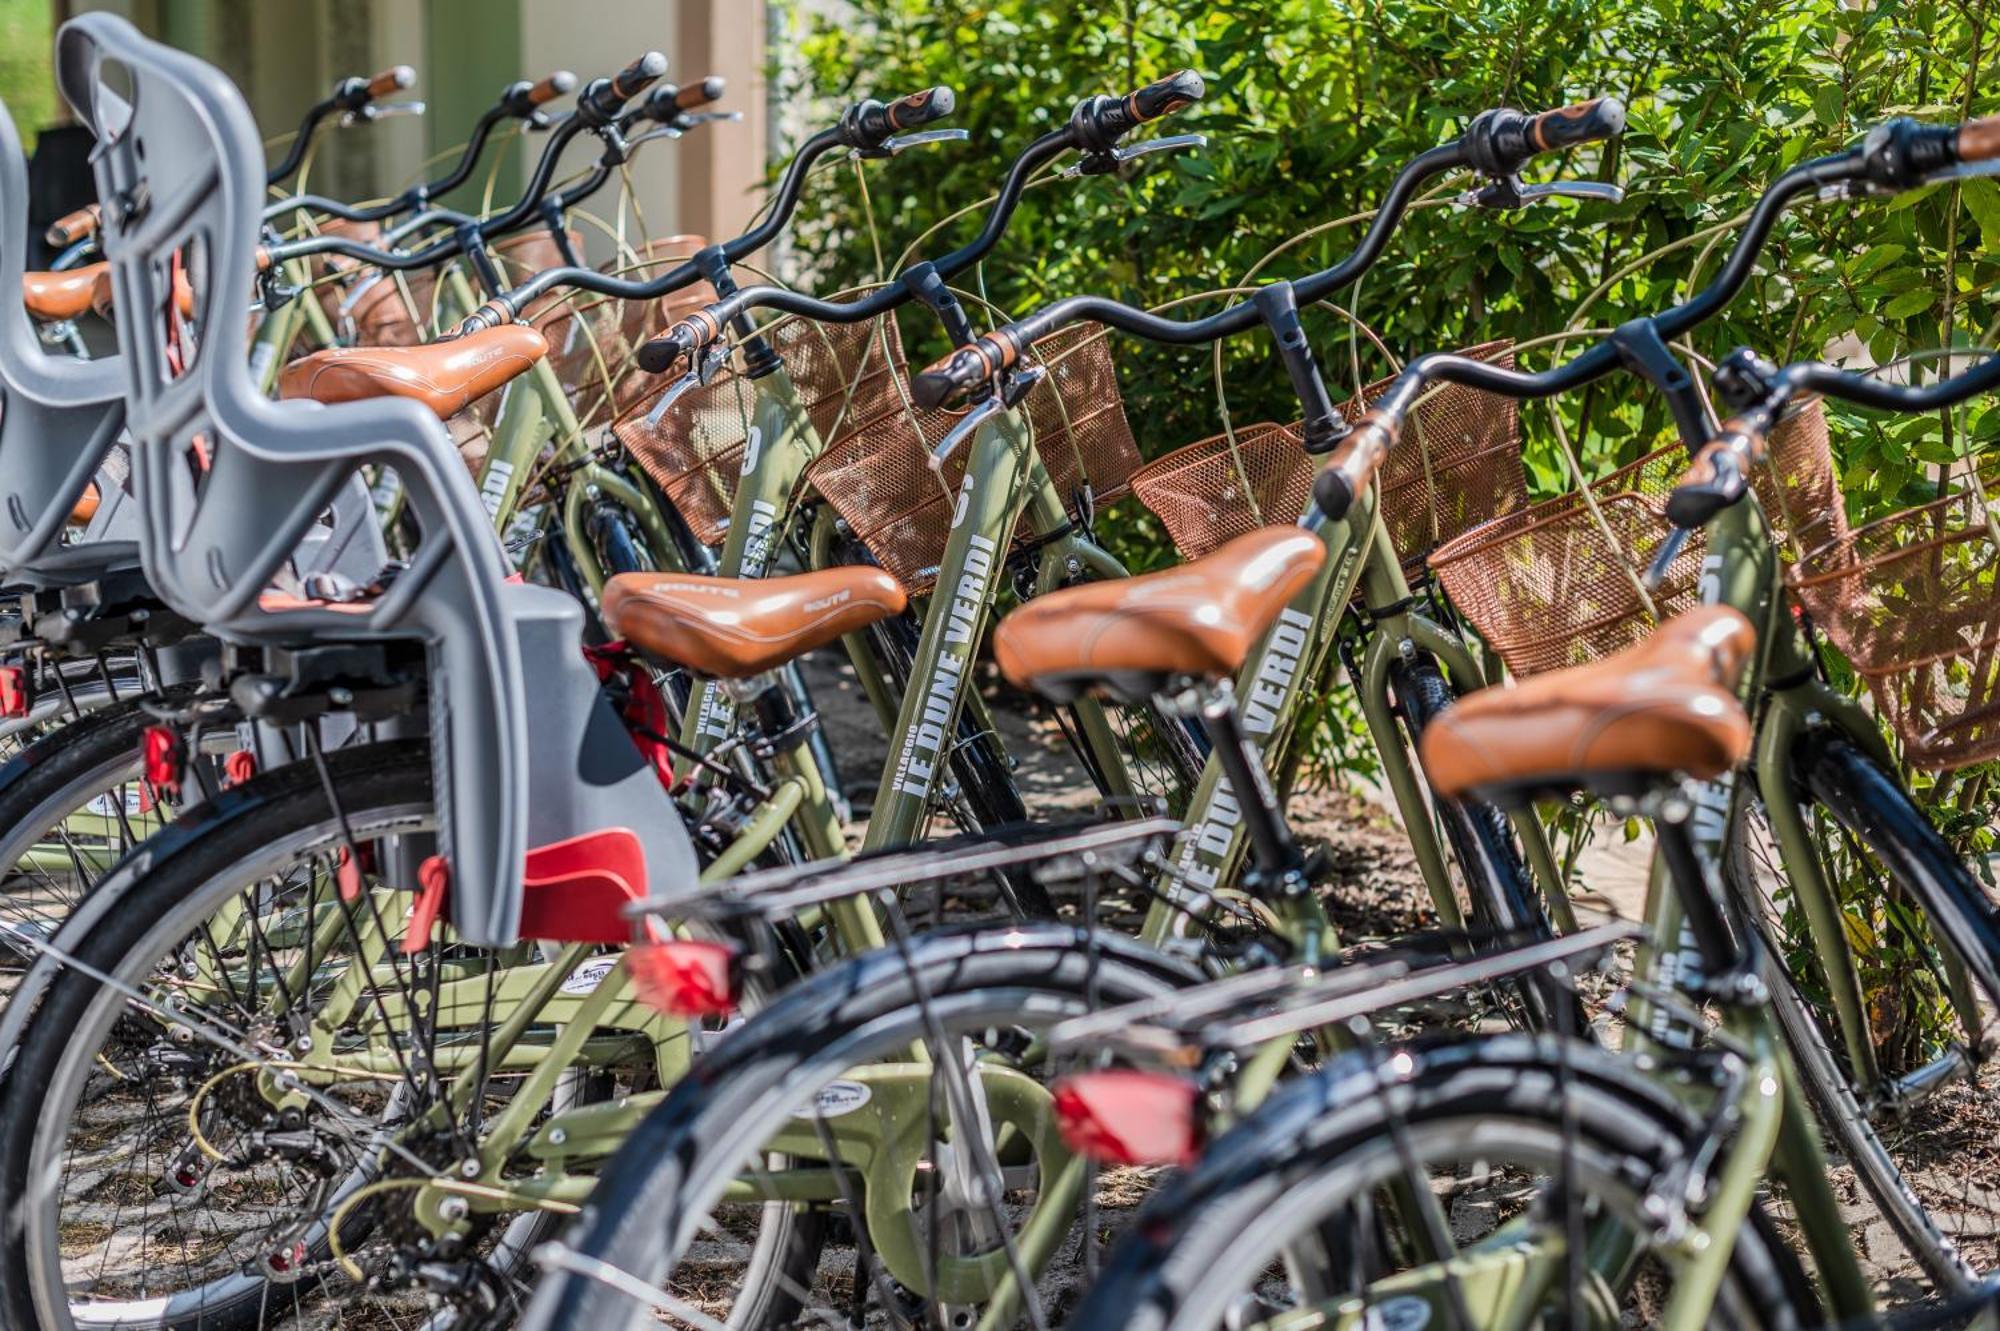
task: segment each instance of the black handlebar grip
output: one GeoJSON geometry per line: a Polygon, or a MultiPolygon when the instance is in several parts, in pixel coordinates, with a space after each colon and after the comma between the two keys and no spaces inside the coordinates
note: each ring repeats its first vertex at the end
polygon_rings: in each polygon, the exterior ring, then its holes
{"type": "Polygon", "coordinates": [[[1675,527],[1692,530],[1703,527],[1723,510],[1740,501],[1747,492],[1751,470],[1763,461],[1774,414],[1767,406],[1757,405],[1725,422],[1714,439],[1704,445],[1672,491],[1665,506],[1666,517],[1675,527]]]}
{"type": "Polygon", "coordinates": [[[46,241],[52,247],[63,248],[96,233],[100,224],[101,217],[100,206],[94,203],[65,215],[52,223],[45,234],[46,241]]]}
{"type": "Polygon", "coordinates": [[[723,77],[711,75],[695,82],[679,87],[672,96],[671,103],[674,110],[686,112],[719,100],[724,94],[727,82],[723,77]]]}
{"type": "Polygon", "coordinates": [[[1525,134],[1535,153],[1558,151],[1585,143],[1609,140],[1622,134],[1627,119],[1623,103],[1615,97],[1599,97],[1592,100],[1545,112],[1529,119],[1525,134]]]}
{"type": "Polygon", "coordinates": [[[938,86],[884,104],[872,98],[852,105],[843,116],[839,127],[842,138],[850,147],[866,150],[878,148],[893,135],[949,116],[955,109],[955,93],[950,87],[938,86]]]}
{"type": "Polygon", "coordinates": [[[1378,409],[1366,412],[1336,449],[1329,463],[1315,478],[1312,493],[1316,506],[1328,520],[1339,521],[1346,517],[1397,439],[1401,419],[1378,409]]]}
{"type": "Polygon", "coordinates": [[[884,109],[888,130],[893,133],[912,130],[951,115],[955,109],[955,92],[949,87],[941,85],[905,97],[888,104],[884,109]]]}
{"type": "Polygon", "coordinates": [[[1205,82],[1198,72],[1183,68],[1128,95],[1126,103],[1138,124],[1163,117],[1198,101],[1205,95],[1205,82]]]}
{"type": "Polygon", "coordinates": [[[1532,116],[1503,106],[1482,112],[1471,121],[1461,141],[1469,165],[1489,177],[1511,177],[1535,156],[1618,136],[1626,126],[1623,102],[1611,97],[1604,97],[1532,116]]]}
{"type": "Polygon", "coordinates": [[[1125,135],[1141,124],[1180,110],[1205,96],[1205,80],[1194,70],[1180,70],[1120,98],[1102,96],[1087,98],[1077,106],[1070,121],[1076,148],[1085,151],[1107,152],[1125,135]]]}
{"type": "Polygon", "coordinates": [[[921,407],[937,409],[969,393],[1019,360],[1021,341],[1010,329],[1003,328],[979,338],[970,345],[958,348],[929,367],[911,382],[912,399],[921,407]]]}

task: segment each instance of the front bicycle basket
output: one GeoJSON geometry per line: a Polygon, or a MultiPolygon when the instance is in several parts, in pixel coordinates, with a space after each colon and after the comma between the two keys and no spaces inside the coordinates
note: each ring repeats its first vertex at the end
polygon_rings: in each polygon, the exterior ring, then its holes
{"type": "MultiPolygon", "coordinates": [[[[1518,677],[1594,661],[1642,641],[1662,620],[1693,606],[1707,543],[1696,532],[1676,557],[1657,591],[1647,592],[1641,581],[1654,552],[1672,529],[1664,517],[1665,500],[1689,462],[1685,449],[1675,442],[1571,492],[1496,518],[1449,541],[1431,554],[1427,562],[1456,607],[1518,677]]],[[[1771,433],[1773,467],[1759,470],[1757,493],[1775,527],[1784,528],[1791,513],[1802,523],[1823,524],[1839,509],[1822,407],[1815,400],[1771,433]],[[1787,478],[1781,487],[1771,480],[1773,471],[1787,478]]]]}
{"type": "MultiPolygon", "coordinates": [[[[929,451],[960,419],[958,412],[922,410],[910,400],[900,361],[897,375],[876,398],[877,412],[856,412],[807,473],[809,481],[877,560],[914,595],[933,584],[950,527],[955,495],[964,475],[971,446],[960,447],[938,472],[929,468],[929,451]]],[[[1048,367],[1048,374],[1022,402],[1040,456],[1066,506],[1089,484],[1095,503],[1108,503],[1125,494],[1140,457],[1126,417],[1104,328],[1082,323],[1034,343],[1033,358],[1048,367]]]]}
{"type": "Polygon", "coordinates": [[[1821,630],[1844,653],[1869,688],[1881,716],[1895,729],[1910,763],[1930,770],[1950,769],[2000,757],[2000,457],[1960,477],[1957,488],[1937,500],[1864,525],[1805,552],[1791,571],[1792,590],[1821,630]]]}
{"type": "MultiPolygon", "coordinates": [[[[1408,566],[1420,569],[1425,553],[1478,523],[1527,506],[1527,495],[1519,461],[1518,412],[1512,400],[1448,384],[1415,408],[1401,443],[1387,458],[1378,477],[1380,505],[1393,544],[1408,566]]],[[[1295,521],[1307,502],[1318,461],[1306,453],[1297,427],[1265,423],[1227,434],[1214,436],[1163,455],[1132,476],[1131,489],[1162,521],[1183,557],[1194,559],[1259,526],[1295,521]]],[[[1459,354],[1509,368],[1513,367],[1512,342],[1496,340],[1459,354]]],[[[1394,381],[1387,377],[1369,385],[1342,409],[1349,420],[1357,419],[1394,381]]]]}
{"type": "MultiPolygon", "coordinates": [[[[697,536],[706,544],[719,545],[726,536],[755,406],[756,386],[733,361],[708,384],[685,394],[657,422],[650,419],[654,406],[674,382],[670,379],[647,380],[647,390],[632,399],[613,424],[614,433],[672,502],[697,536]]],[[[795,393],[823,441],[857,415],[872,415],[904,372],[904,356],[892,317],[884,317],[852,325],[828,324],[788,317],[764,328],[763,337],[781,357],[795,393]]]]}

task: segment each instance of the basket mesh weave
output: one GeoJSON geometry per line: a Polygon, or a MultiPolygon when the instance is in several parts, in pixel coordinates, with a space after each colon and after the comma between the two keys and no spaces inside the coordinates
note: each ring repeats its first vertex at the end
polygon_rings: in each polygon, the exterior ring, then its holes
{"type": "MultiPolygon", "coordinates": [[[[551,363],[568,392],[579,419],[587,423],[603,414],[615,415],[659,387],[657,380],[637,369],[634,359],[638,347],[685,315],[715,300],[714,290],[706,281],[697,281],[684,289],[653,300],[630,300],[577,293],[569,299],[569,316],[542,329],[555,349],[551,363]]],[[[651,240],[638,249],[636,260],[617,267],[615,276],[628,281],[648,281],[682,262],[706,243],[699,235],[679,235],[651,240]]]]}
{"type": "MultiPolygon", "coordinates": [[[[1868,685],[1879,711],[1901,737],[1908,760],[1920,767],[1943,770],[2000,757],[2000,540],[2000,499],[1987,506],[1963,480],[1959,489],[1933,502],[1840,534],[1801,557],[1793,571],[1793,589],[1816,623],[1845,654],[1868,685]]],[[[2000,459],[1983,468],[1987,496],[2000,495],[2000,459]]]]}
{"type": "MultiPolygon", "coordinates": [[[[1378,474],[1381,505],[1391,539],[1407,563],[1419,567],[1426,551],[1476,524],[1527,505],[1519,454],[1517,410],[1512,400],[1448,384],[1418,408],[1378,474]]],[[[1292,521],[1303,511],[1319,461],[1305,453],[1298,428],[1265,423],[1237,431],[1234,453],[1227,435],[1214,436],[1163,455],[1132,476],[1131,489],[1159,517],[1184,557],[1195,558],[1256,527],[1292,521]]],[[[1462,354],[1509,368],[1513,363],[1511,343],[1501,341],[1472,348],[1462,354]]],[[[1354,420],[1394,381],[1386,378],[1367,386],[1344,410],[1354,420]]]]}
{"type": "MultiPolygon", "coordinates": [[[[861,404],[877,410],[856,410],[807,473],[813,487],[845,521],[878,562],[914,594],[934,583],[971,447],[960,447],[937,473],[929,468],[929,449],[959,421],[959,412],[921,410],[908,400],[900,372],[861,404]]],[[[1096,502],[1109,502],[1123,495],[1140,458],[1123,407],[1113,361],[1101,326],[1081,323],[1034,343],[1035,357],[1050,369],[1022,402],[1039,453],[1059,494],[1068,502],[1088,481],[1096,502]]]]}
{"type": "MultiPolygon", "coordinates": [[[[1706,543],[1698,531],[1679,552],[1647,608],[1639,582],[1653,554],[1672,529],[1663,515],[1666,498],[1688,465],[1687,451],[1676,442],[1600,478],[1589,487],[1596,511],[1577,491],[1505,515],[1460,535],[1432,553],[1428,563],[1456,606],[1517,677],[1597,660],[1641,641],[1661,620],[1693,606],[1706,543]]],[[[1769,444],[1774,466],[1758,470],[1757,491],[1775,525],[1784,526],[1785,514],[1814,515],[1802,521],[1825,524],[1828,506],[1839,509],[1821,405],[1815,401],[1774,431],[1769,444]],[[1782,493],[1771,477],[1784,476],[1782,493]]]]}
{"type": "MultiPolygon", "coordinates": [[[[623,407],[612,428],[619,439],[673,503],[703,543],[719,544],[726,535],[756,394],[755,385],[731,364],[709,384],[682,395],[656,424],[647,416],[673,382],[653,379],[623,407]]],[[[781,357],[799,400],[823,441],[830,438],[851,419],[873,419],[892,398],[905,363],[893,318],[887,317],[852,325],[821,324],[793,317],[771,326],[764,336],[781,357]]]]}

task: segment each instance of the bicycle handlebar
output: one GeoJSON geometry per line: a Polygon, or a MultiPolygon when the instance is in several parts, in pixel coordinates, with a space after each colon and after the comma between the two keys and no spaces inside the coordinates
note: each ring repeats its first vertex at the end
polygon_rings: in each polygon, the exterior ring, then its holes
{"type": "Polygon", "coordinates": [[[336,81],[328,97],[309,108],[302,119],[284,158],[267,172],[266,185],[276,185],[294,174],[302,163],[307,149],[321,122],[336,112],[352,115],[364,111],[377,98],[413,86],[416,72],[409,65],[395,65],[369,78],[349,77],[336,81]]]}
{"type": "MultiPolygon", "coordinates": [[[[885,104],[870,98],[850,106],[835,125],[812,136],[794,153],[760,225],[703,253],[703,262],[718,256],[724,264],[733,263],[765,247],[783,231],[795,211],[811,166],[828,152],[844,147],[865,149],[880,146],[896,130],[942,118],[954,108],[955,96],[949,88],[938,87],[885,104]]],[[[459,324],[456,333],[461,335],[512,321],[524,308],[555,287],[566,286],[617,299],[653,299],[685,288],[707,275],[703,264],[693,258],[650,280],[638,281],[614,277],[589,268],[568,267],[545,270],[518,286],[492,297],[459,324]]]]}
{"type": "Polygon", "coordinates": [[[1072,148],[1089,154],[1108,150],[1098,132],[1129,117],[1133,125],[1182,109],[1205,91],[1199,75],[1183,70],[1121,98],[1086,97],[1063,127],[1035,139],[1014,160],[978,235],[965,246],[933,262],[913,265],[894,280],[855,302],[822,301],[780,287],[750,286],[678,323],[637,349],[635,362],[650,373],[664,373],[684,358],[692,357],[734,320],[751,309],[765,308],[833,323],[854,324],[891,311],[913,297],[910,275],[921,268],[946,281],[979,261],[998,243],[1034,170],[1072,148]]]}
{"type": "Polygon", "coordinates": [[[347,222],[375,222],[421,209],[430,201],[455,189],[469,179],[496,126],[507,118],[534,120],[542,105],[574,89],[578,78],[568,70],[556,70],[535,84],[522,79],[504,88],[493,106],[483,113],[470,134],[457,162],[442,178],[414,185],[399,195],[373,206],[359,208],[317,195],[300,195],[270,203],[263,212],[267,220],[289,213],[302,211],[327,215],[347,222]]]}
{"type": "Polygon", "coordinates": [[[372,101],[412,87],[415,81],[415,71],[411,66],[399,64],[386,69],[367,79],[349,78],[337,84],[331,99],[335,109],[350,113],[362,110],[372,101]]]}
{"type": "MultiPolygon", "coordinates": [[[[2000,152],[2000,126],[1988,120],[1939,126],[1899,117],[1871,130],[1857,147],[1802,163],[1779,177],[1763,192],[1715,281],[1688,300],[1646,320],[1660,342],[1672,342],[1717,312],[1742,288],[1779,217],[1792,200],[1804,194],[1845,188],[1849,196],[1901,192],[1949,175],[1959,166],[1991,159],[1976,154],[2000,152]]],[[[1531,375],[1453,356],[1425,355],[1410,363],[1377,401],[1375,411],[1384,415],[1390,445],[1404,416],[1430,382],[1451,382],[1524,400],[1570,391],[1612,372],[1623,363],[1615,341],[1606,338],[1563,365],[1531,375]]],[[[1708,454],[1708,470],[1694,477],[1681,509],[1690,516],[1732,494],[1741,498],[1740,462],[1759,449],[1787,396],[1770,397],[1771,420],[1747,412],[1733,423],[1741,434],[1708,454]]],[[[1943,384],[1915,390],[1846,376],[1823,367],[1790,367],[1782,377],[1788,392],[1809,389],[1888,409],[1921,410],[1944,403],[1943,384]]],[[[1334,451],[1324,488],[1316,481],[1313,497],[1327,519],[1342,519],[1385,455],[1378,436],[1357,431],[1334,451]]],[[[1960,377],[1969,381],[1987,371],[2000,383],[2000,363],[1990,363],[1960,377]]]]}
{"type": "MultiPolygon", "coordinates": [[[[1510,176],[1532,157],[1615,136],[1624,126],[1624,106],[1614,98],[1601,98],[1535,116],[1499,107],[1476,116],[1460,139],[1422,153],[1399,172],[1362,241],[1339,264],[1293,283],[1300,305],[1323,299],[1353,283],[1375,263],[1420,185],[1429,178],[1468,166],[1489,175],[1510,176]]],[[[912,382],[913,399],[933,409],[971,393],[1017,360],[1023,349],[1067,324],[1088,318],[1150,340],[1180,345],[1209,342],[1250,329],[1263,318],[1254,300],[1245,300],[1201,321],[1167,320],[1126,303],[1087,295],[1060,300],[979,339],[974,348],[961,348],[920,373],[912,382]]]]}
{"type": "Polygon", "coordinates": [[[1486,175],[1501,177],[1512,176],[1534,157],[1620,136],[1625,126],[1625,107],[1615,97],[1602,97],[1533,115],[1500,106],[1482,113],[1471,122],[1463,137],[1469,163],[1486,175]]]}

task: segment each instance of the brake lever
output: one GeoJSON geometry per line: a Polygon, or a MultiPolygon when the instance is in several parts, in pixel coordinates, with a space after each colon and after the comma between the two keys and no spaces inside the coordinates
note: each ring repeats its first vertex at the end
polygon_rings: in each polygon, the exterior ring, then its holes
{"type": "Polygon", "coordinates": [[[1523,207],[1544,199],[1557,197],[1612,204],[1621,203],[1626,194],[1621,186],[1608,182],[1577,180],[1555,181],[1531,185],[1522,185],[1516,176],[1460,193],[1453,201],[1457,206],[1466,208],[1507,209],[1523,207]]]}
{"type": "Polygon", "coordinates": [[[379,119],[405,115],[422,116],[427,112],[427,103],[422,99],[399,102],[372,103],[358,111],[346,113],[341,120],[342,127],[348,127],[360,121],[371,122],[379,119]]]}
{"type": "Polygon", "coordinates": [[[690,127],[713,122],[729,122],[742,121],[744,112],[738,110],[685,112],[679,117],[684,126],[690,127]]]}
{"type": "Polygon", "coordinates": [[[941,471],[948,457],[987,420],[998,413],[1016,407],[1046,375],[1046,369],[1039,365],[1029,365],[1014,372],[999,390],[975,405],[967,414],[930,452],[928,467],[935,472],[941,471]]]}
{"type": "Polygon", "coordinates": [[[656,427],[679,398],[695,388],[708,385],[726,362],[731,350],[727,343],[716,342],[709,345],[698,354],[691,369],[674,383],[649,412],[645,419],[649,428],[656,427]]]}
{"type": "Polygon", "coordinates": [[[2000,175],[2000,157],[1969,163],[1960,163],[1930,174],[1923,179],[1926,185],[1958,179],[1980,178],[2000,175]]]}
{"type": "Polygon", "coordinates": [[[998,393],[994,393],[976,404],[944,438],[933,447],[928,458],[929,470],[940,472],[949,456],[989,418],[1007,409],[998,393]]]}
{"type": "Polygon", "coordinates": [[[910,148],[946,141],[963,141],[969,139],[969,131],[963,128],[942,128],[931,130],[925,130],[887,139],[874,149],[851,149],[850,158],[857,160],[879,160],[891,158],[910,148]]]}
{"type": "Polygon", "coordinates": [[[1060,179],[1073,179],[1081,176],[1105,174],[1134,159],[1151,153],[1178,150],[1184,148],[1206,148],[1208,141],[1206,134],[1189,133],[1152,139],[1129,147],[1116,148],[1104,153],[1088,153],[1058,174],[1060,179]]]}
{"type": "Polygon", "coordinates": [[[648,413],[644,421],[649,428],[656,428],[676,401],[694,388],[701,386],[700,369],[690,370],[668,388],[648,413]]]}
{"type": "Polygon", "coordinates": [[[1659,591],[1673,563],[1685,547],[1692,534],[1689,529],[1676,527],[1670,531],[1642,577],[1642,585],[1649,595],[1659,591]]]}

